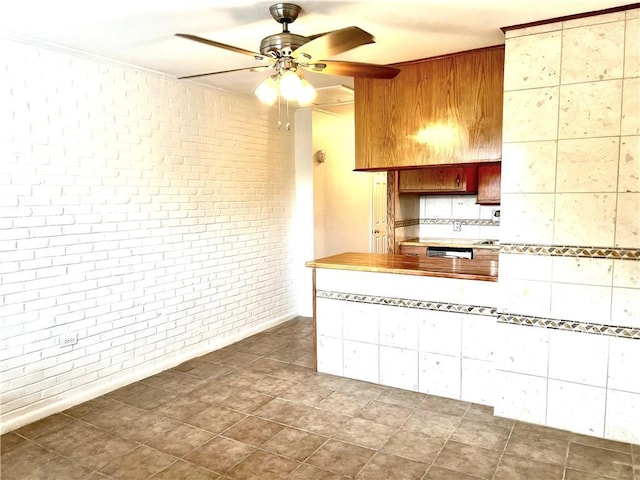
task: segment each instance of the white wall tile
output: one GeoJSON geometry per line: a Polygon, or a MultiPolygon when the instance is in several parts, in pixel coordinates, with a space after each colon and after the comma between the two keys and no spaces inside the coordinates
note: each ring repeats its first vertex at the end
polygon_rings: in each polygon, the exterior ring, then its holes
{"type": "Polygon", "coordinates": [[[342,340],[337,338],[318,336],[317,339],[317,367],[319,372],[342,376],[343,374],[343,349],[342,340]]]}
{"type": "Polygon", "coordinates": [[[636,261],[617,261],[613,263],[614,268],[613,273],[613,287],[621,287],[638,288],[640,285],[640,262],[636,261]]]}
{"type": "Polygon", "coordinates": [[[640,121],[637,120],[640,118],[640,77],[628,78],[623,81],[622,112],[621,135],[640,135],[640,121]]]}
{"type": "Polygon", "coordinates": [[[578,257],[562,257],[556,256],[552,257],[553,273],[552,278],[554,282],[582,284],[588,285],[611,286],[612,282],[614,264],[614,260],[610,259],[578,257]]]}
{"type": "Polygon", "coordinates": [[[476,197],[472,195],[457,195],[452,197],[452,218],[469,219],[476,219],[480,218],[480,205],[476,204],[476,197]]]}
{"type": "Polygon", "coordinates": [[[548,386],[547,413],[546,425],[556,428],[564,429],[583,434],[602,437],[604,433],[605,403],[606,389],[549,379],[548,386]]]}
{"type": "Polygon", "coordinates": [[[343,310],[343,338],[378,345],[379,327],[379,308],[377,305],[352,302],[341,302],[341,306],[343,310]]]}
{"type": "Polygon", "coordinates": [[[382,345],[418,350],[418,330],[418,311],[414,309],[389,306],[379,306],[380,325],[379,330],[379,343],[382,345]]]}
{"type": "Polygon", "coordinates": [[[553,244],[553,233],[555,212],[555,196],[551,194],[503,194],[501,202],[501,219],[500,242],[505,243],[520,243],[553,244]]]}
{"type": "Polygon", "coordinates": [[[502,116],[509,121],[503,121],[503,142],[520,142],[546,140],[553,140],[557,138],[557,131],[559,92],[559,87],[546,87],[529,90],[505,91],[503,99],[504,112],[502,116]]]}
{"type": "Polygon", "coordinates": [[[557,140],[546,141],[507,143],[503,143],[503,156],[501,172],[501,193],[551,193],[555,191],[555,177],[557,140]]]}
{"type": "Polygon", "coordinates": [[[626,25],[625,44],[624,77],[627,78],[640,76],[640,48],[638,40],[640,37],[640,18],[627,18],[626,25]]]}
{"type": "Polygon", "coordinates": [[[494,366],[493,362],[463,358],[462,361],[461,400],[487,405],[494,405],[496,392],[495,389],[494,366]]]}
{"type": "Polygon", "coordinates": [[[640,136],[625,136],[621,137],[620,146],[618,192],[640,192],[640,136]]]}
{"type": "Polygon", "coordinates": [[[496,383],[496,399],[493,413],[497,416],[511,418],[526,422],[544,425],[546,417],[547,385],[547,378],[497,370],[495,375],[496,383]]]}
{"type": "Polygon", "coordinates": [[[609,439],[636,444],[640,445],[640,394],[619,391],[610,389],[607,393],[606,418],[605,431],[604,436],[609,439]]]}
{"type": "Polygon", "coordinates": [[[619,193],[617,200],[617,208],[615,238],[615,245],[619,247],[636,248],[640,243],[640,215],[637,213],[640,212],[640,193],[619,193]]]}
{"type": "Polygon", "coordinates": [[[495,359],[495,365],[497,369],[518,373],[522,373],[546,378],[548,370],[549,334],[549,329],[498,323],[497,328],[496,343],[500,348],[496,348],[495,359]]]}
{"type": "Polygon", "coordinates": [[[562,139],[569,138],[584,138],[620,135],[621,102],[622,94],[622,80],[609,80],[603,81],[565,85],[560,87],[560,105],[558,138],[562,139]]]}
{"type": "Polygon", "coordinates": [[[492,307],[496,305],[496,300],[499,294],[499,286],[497,282],[490,282],[467,280],[464,285],[464,290],[463,303],[469,305],[492,307]]]}
{"type": "Polygon", "coordinates": [[[450,356],[424,352],[419,352],[419,392],[456,399],[460,399],[461,391],[461,358],[457,356],[450,356]]]}
{"type": "Polygon", "coordinates": [[[611,317],[610,307],[611,301],[611,287],[558,283],[552,284],[551,301],[551,315],[553,318],[602,324],[609,324],[611,317]]]}
{"type": "MultiPolygon", "coordinates": [[[[506,280],[516,279],[521,280],[534,280],[546,282],[550,282],[552,278],[552,267],[553,257],[540,255],[530,255],[501,253],[499,260],[499,280],[506,280]]],[[[504,284],[499,281],[499,285],[504,284]]]]}
{"type": "Polygon", "coordinates": [[[418,391],[418,352],[414,350],[380,346],[379,356],[380,354],[380,384],[413,391],[418,391]]]}
{"type": "Polygon", "coordinates": [[[494,353],[496,346],[496,338],[497,326],[496,319],[491,316],[467,315],[463,315],[462,322],[462,357],[488,361],[493,361],[494,353]]]}
{"type": "Polygon", "coordinates": [[[640,395],[640,342],[637,340],[615,337],[610,339],[610,343],[608,373],[608,388],[636,393],[640,395]]]}
{"type": "Polygon", "coordinates": [[[614,12],[606,14],[586,16],[564,21],[562,23],[562,29],[570,29],[587,26],[620,21],[626,18],[624,10],[619,12],[614,12]]]}
{"type": "Polygon", "coordinates": [[[337,338],[342,338],[342,310],[344,302],[333,300],[318,298],[316,301],[316,312],[317,322],[316,327],[318,335],[337,338]]]}
{"type": "Polygon", "coordinates": [[[623,73],[624,44],[625,40],[625,23],[621,17],[620,21],[573,28],[565,28],[562,33],[562,59],[561,80],[563,84],[621,78],[623,73]]]}
{"type": "Polygon", "coordinates": [[[558,140],[558,147],[556,181],[556,192],[615,192],[617,188],[617,170],[620,142],[620,137],[602,137],[597,138],[558,140]]]}
{"type": "Polygon", "coordinates": [[[608,193],[564,193],[556,195],[555,201],[555,215],[553,243],[557,245],[578,245],[609,246],[613,244],[614,236],[616,229],[616,195],[608,193]]]}
{"type": "Polygon", "coordinates": [[[611,310],[611,316],[610,323],[618,326],[633,327],[640,328],[640,288],[621,288],[615,287],[612,289],[611,310]]]}
{"type": "Polygon", "coordinates": [[[547,317],[551,314],[551,290],[552,284],[547,282],[520,280],[499,280],[500,294],[496,306],[499,312],[547,317]]]}
{"type": "Polygon", "coordinates": [[[461,314],[445,312],[441,312],[425,310],[419,312],[419,350],[422,352],[428,352],[460,357],[461,355],[462,323],[461,314]]]}
{"type": "Polygon", "coordinates": [[[554,31],[546,33],[516,37],[506,43],[505,56],[504,91],[536,88],[558,85],[560,76],[561,38],[561,32],[554,31]]]}
{"type": "Polygon", "coordinates": [[[355,379],[375,383],[379,383],[379,349],[378,345],[345,340],[343,344],[344,376],[355,379]]]}
{"type": "Polygon", "coordinates": [[[609,337],[607,336],[556,330],[552,330],[550,334],[549,355],[549,377],[554,379],[595,386],[605,387],[607,383],[607,361],[609,353],[609,337]]]}

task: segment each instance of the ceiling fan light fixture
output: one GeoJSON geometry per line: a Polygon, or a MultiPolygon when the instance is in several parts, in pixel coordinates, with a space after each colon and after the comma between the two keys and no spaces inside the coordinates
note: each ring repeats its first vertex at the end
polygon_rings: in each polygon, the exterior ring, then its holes
{"type": "Polygon", "coordinates": [[[302,81],[295,71],[287,69],[280,74],[279,84],[280,86],[280,93],[282,97],[289,101],[297,100],[298,97],[303,87],[302,81]]]}
{"type": "Polygon", "coordinates": [[[302,79],[301,82],[302,86],[299,93],[297,98],[298,104],[302,107],[308,106],[317,98],[317,93],[315,89],[306,79],[302,79]]]}
{"type": "Polygon", "coordinates": [[[256,88],[254,92],[260,101],[268,105],[273,105],[277,99],[279,94],[279,88],[274,75],[269,77],[259,84],[256,88]]]}

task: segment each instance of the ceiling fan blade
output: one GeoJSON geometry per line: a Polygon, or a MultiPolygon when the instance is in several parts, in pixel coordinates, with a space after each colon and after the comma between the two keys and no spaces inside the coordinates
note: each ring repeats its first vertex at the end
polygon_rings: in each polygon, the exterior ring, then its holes
{"type": "Polygon", "coordinates": [[[212,46],[228,50],[234,52],[246,55],[251,56],[259,60],[265,59],[265,57],[258,53],[247,50],[237,47],[214,41],[190,34],[177,33],[174,35],[183,38],[201,43],[212,46]]]}
{"type": "Polygon", "coordinates": [[[399,69],[392,67],[381,65],[366,63],[322,60],[322,61],[310,64],[306,68],[313,72],[333,75],[371,78],[390,79],[394,78],[400,71],[399,69]]]}
{"type": "Polygon", "coordinates": [[[333,56],[365,44],[376,42],[371,34],[357,27],[353,26],[310,37],[312,40],[298,48],[293,53],[294,58],[303,55],[311,59],[325,58],[333,56]]]}
{"type": "Polygon", "coordinates": [[[268,64],[264,66],[248,67],[212,72],[191,75],[178,77],[178,79],[188,79],[205,76],[210,75],[214,75],[218,74],[236,72],[241,71],[245,71],[247,70],[257,72],[262,71],[270,67],[268,64]]]}

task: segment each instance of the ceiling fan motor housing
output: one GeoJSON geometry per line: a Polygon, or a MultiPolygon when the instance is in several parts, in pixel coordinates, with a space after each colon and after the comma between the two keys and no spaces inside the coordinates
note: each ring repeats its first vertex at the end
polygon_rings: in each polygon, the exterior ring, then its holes
{"type": "Polygon", "coordinates": [[[309,41],[308,37],[288,32],[280,33],[268,36],[262,39],[260,46],[260,54],[278,57],[285,56],[290,56],[292,52],[309,41]],[[274,55],[269,55],[273,53],[274,55]]]}

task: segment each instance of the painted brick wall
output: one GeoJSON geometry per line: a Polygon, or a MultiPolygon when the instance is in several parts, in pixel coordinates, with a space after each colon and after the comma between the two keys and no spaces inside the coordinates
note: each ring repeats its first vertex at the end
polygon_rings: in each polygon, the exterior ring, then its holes
{"type": "Polygon", "coordinates": [[[296,314],[292,275],[290,235],[295,193],[293,132],[279,132],[273,112],[249,97],[234,95],[150,73],[1,39],[0,45],[6,65],[0,69],[1,154],[0,159],[0,311],[1,325],[2,427],[5,431],[236,340],[296,314]],[[78,335],[77,345],[60,347],[61,336],[78,335]]]}

